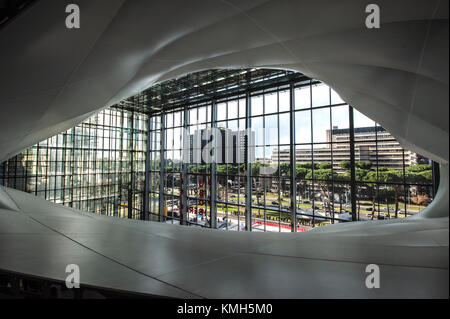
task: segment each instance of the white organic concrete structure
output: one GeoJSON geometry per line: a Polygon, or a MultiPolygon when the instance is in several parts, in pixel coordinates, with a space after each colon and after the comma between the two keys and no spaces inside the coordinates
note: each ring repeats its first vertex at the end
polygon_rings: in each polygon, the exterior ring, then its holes
{"type": "Polygon", "coordinates": [[[204,69],[252,67],[280,68],[299,71],[329,84],[350,104],[385,127],[408,148],[440,162],[444,167],[438,197],[419,217],[391,222],[357,223],[327,227],[303,234],[235,234],[111,219],[85,214],[40,201],[24,194],[6,189],[0,192],[0,234],[7,237],[0,243],[0,268],[52,278],[61,278],[66,264],[76,258],[88,268],[96,264],[83,283],[168,296],[209,297],[448,297],[448,116],[449,104],[448,83],[448,1],[413,0],[377,1],[381,11],[381,29],[366,29],[365,1],[354,0],[341,1],[235,0],[211,1],[77,0],[81,10],[81,28],[69,30],[65,27],[65,8],[71,1],[40,0],[0,32],[0,103],[2,110],[0,121],[0,161],[5,160],[29,146],[75,125],[99,110],[137,93],[157,82],[204,69]],[[380,264],[388,281],[379,291],[365,289],[363,266],[368,263],[380,264]],[[104,239],[110,232],[142,246],[133,253],[132,246],[113,246],[104,239]],[[204,264],[223,276],[200,281],[204,264]],[[147,249],[162,260],[143,260],[137,255],[147,249]],[[209,242],[210,247],[194,248],[188,243],[209,242]],[[157,239],[160,250],[153,252],[150,244],[157,239]],[[179,244],[191,253],[191,257],[176,249],[179,244]],[[264,281],[249,275],[255,272],[265,277],[264,281]],[[99,268],[107,270],[102,275],[95,271],[99,268]],[[275,275],[263,269],[277,270],[275,275]],[[171,269],[168,274],[159,269],[171,269]]]}

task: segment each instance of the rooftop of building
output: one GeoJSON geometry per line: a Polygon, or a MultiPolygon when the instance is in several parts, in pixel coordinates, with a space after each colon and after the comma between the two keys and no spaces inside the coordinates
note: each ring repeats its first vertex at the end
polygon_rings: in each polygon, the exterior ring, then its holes
{"type": "MultiPolygon", "coordinates": [[[[360,127],[354,128],[354,133],[366,133],[383,132],[387,132],[385,131],[387,130],[380,126],[371,126],[367,127],[360,127]]],[[[331,130],[334,135],[344,134],[348,134],[350,133],[350,129],[348,128],[342,129],[336,128],[334,128],[331,130]]]]}

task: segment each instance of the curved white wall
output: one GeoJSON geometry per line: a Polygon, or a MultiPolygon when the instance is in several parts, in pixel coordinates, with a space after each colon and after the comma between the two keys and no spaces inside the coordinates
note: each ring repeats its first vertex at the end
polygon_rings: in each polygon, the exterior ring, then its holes
{"type": "Polygon", "coordinates": [[[407,147],[442,163],[448,163],[448,1],[417,0],[377,1],[381,9],[381,29],[365,28],[365,1],[352,0],[342,1],[325,0],[317,1],[264,0],[228,1],[173,1],[78,0],[81,10],[81,30],[65,29],[65,6],[72,1],[40,0],[0,32],[0,61],[0,103],[4,116],[0,117],[0,161],[5,160],[29,146],[78,123],[103,107],[109,106],[158,82],[198,70],[216,68],[261,67],[296,70],[323,81],[330,85],[348,102],[386,128],[407,147]]]}
{"type": "Polygon", "coordinates": [[[5,160],[29,146],[71,127],[103,108],[141,91],[154,83],[203,69],[253,67],[279,68],[299,71],[329,84],[349,103],[387,129],[407,147],[444,164],[439,195],[425,211],[416,217],[389,221],[350,223],[322,227],[310,232],[290,234],[233,233],[115,219],[81,212],[46,202],[17,191],[0,188],[0,231],[4,239],[0,243],[0,269],[54,279],[65,278],[65,265],[76,259],[83,269],[83,284],[175,297],[250,298],[324,298],[329,297],[370,298],[431,297],[448,298],[448,103],[448,1],[430,0],[377,0],[381,10],[381,29],[367,29],[364,24],[366,0],[225,0],[221,1],[203,0],[190,1],[174,0],[76,0],[81,9],[81,30],[67,30],[64,25],[66,0],[40,0],[0,32],[0,161],[5,160]],[[381,264],[385,281],[381,289],[368,289],[362,284],[367,263],[381,264]]]}

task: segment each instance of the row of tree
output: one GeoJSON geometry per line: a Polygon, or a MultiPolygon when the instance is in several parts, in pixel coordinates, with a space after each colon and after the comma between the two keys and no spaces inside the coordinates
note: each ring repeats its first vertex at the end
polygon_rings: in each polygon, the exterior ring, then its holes
{"type": "MultiPolygon", "coordinates": [[[[356,161],[355,166],[355,173],[358,197],[358,212],[359,214],[362,199],[371,199],[373,212],[377,202],[394,203],[396,218],[398,213],[400,200],[406,201],[405,192],[408,184],[412,184],[416,193],[420,194],[427,193],[427,187],[421,186],[432,183],[432,166],[424,164],[407,166],[402,170],[383,167],[374,167],[372,162],[356,161]]],[[[332,194],[338,194],[341,212],[344,195],[350,193],[351,169],[351,161],[342,161],[336,166],[329,162],[296,164],[297,195],[301,197],[305,194],[313,197],[319,187],[324,206],[331,208],[332,194]]],[[[272,170],[264,169],[272,165],[259,162],[251,164],[251,171],[253,191],[257,196],[263,193],[265,188],[272,188],[272,183],[265,181],[271,177],[281,177],[280,186],[282,193],[289,193],[290,189],[288,180],[291,174],[291,163],[281,163],[272,170]]],[[[246,173],[246,164],[218,164],[216,168],[218,187],[223,189],[230,180],[241,187],[245,185],[246,173]]],[[[188,173],[209,173],[209,165],[188,165],[188,173]]],[[[181,172],[181,164],[170,161],[166,163],[166,171],[181,172]]]]}

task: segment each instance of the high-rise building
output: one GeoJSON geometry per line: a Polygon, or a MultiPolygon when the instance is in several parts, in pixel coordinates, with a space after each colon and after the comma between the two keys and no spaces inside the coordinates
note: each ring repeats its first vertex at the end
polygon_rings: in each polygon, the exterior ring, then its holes
{"type": "MultiPolygon", "coordinates": [[[[404,165],[425,164],[430,164],[428,159],[416,153],[404,149],[396,139],[386,130],[379,126],[374,126],[370,127],[360,127],[354,129],[355,161],[368,162],[375,164],[380,167],[402,170],[404,165]]],[[[339,167],[339,163],[350,160],[350,130],[334,127],[326,132],[327,142],[324,146],[315,146],[306,148],[299,146],[296,147],[296,162],[300,164],[315,162],[331,162],[336,170],[343,170],[339,167]]],[[[274,148],[272,155],[272,162],[290,163],[290,150],[286,149],[274,148]]]]}
{"type": "Polygon", "coordinates": [[[241,164],[245,162],[247,155],[249,162],[255,162],[255,132],[251,130],[239,130],[235,131],[225,128],[209,128],[195,131],[193,135],[189,135],[189,149],[184,150],[187,152],[186,157],[190,160],[189,163],[196,163],[205,164],[213,161],[219,164],[241,164]]]}

